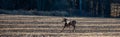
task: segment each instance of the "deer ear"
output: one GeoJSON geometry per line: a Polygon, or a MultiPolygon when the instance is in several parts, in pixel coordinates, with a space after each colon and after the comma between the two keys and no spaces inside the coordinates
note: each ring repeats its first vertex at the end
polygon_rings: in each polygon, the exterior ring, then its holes
{"type": "Polygon", "coordinates": [[[62,19],[66,19],[68,18],[64,18],[62,19]]]}
{"type": "Polygon", "coordinates": [[[63,18],[63,20],[69,20],[67,18],[63,18]]]}

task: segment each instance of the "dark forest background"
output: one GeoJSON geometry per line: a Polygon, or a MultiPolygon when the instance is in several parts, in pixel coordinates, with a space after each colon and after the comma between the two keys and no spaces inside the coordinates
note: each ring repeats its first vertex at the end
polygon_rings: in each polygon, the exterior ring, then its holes
{"type": "Polygon", "coordinates": [[[37,15],[52,16],[75,16],[90,17],[120,17],[120,0],[0,0],[0,14],[10,14],[25,15],[37,15]]]}

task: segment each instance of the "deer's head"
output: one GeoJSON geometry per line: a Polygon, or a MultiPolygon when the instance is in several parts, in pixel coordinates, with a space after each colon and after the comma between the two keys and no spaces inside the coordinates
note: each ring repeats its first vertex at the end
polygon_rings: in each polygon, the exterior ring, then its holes
{"type": "Polygon", "coordinates": [[[68,19],[64,18],[63,18],[62,22],[67,22],[68,19]]]}

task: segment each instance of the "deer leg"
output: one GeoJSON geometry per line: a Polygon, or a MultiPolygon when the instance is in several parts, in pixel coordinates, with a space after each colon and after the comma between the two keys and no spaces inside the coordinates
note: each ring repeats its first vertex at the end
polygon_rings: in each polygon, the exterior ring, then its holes
{"type": "Polygon", "coordinates": [[[65,25],[61,31],[62,32],[66,26],[65,25]]]}
{"type": "Polygon", "coordinates": [[[73,24],[73,30],[71,31],[75,32],[75,26],[73,24]]]}
{"type": "Polygon", "coordinates": [[[72,32],[71,31],[70,27],[71,28],[69,25],[69,29],[70,31],[68,32],[72,32]]]}

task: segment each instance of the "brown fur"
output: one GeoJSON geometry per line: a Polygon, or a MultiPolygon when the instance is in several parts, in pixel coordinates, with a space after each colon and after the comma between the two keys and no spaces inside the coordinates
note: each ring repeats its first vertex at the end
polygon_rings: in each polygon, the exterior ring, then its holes
{"type": "Polygon", "coordinates": [[[73,20],[67,23],[68,19],[64,18],[62,22],[66,22],[64,24],[63,30],[62,28],[61,32],[64,31],[64,28],[72,26],[73,27],[73,31],[75,31],[76,23],[76,22],[77,21],[73,20]]]}

